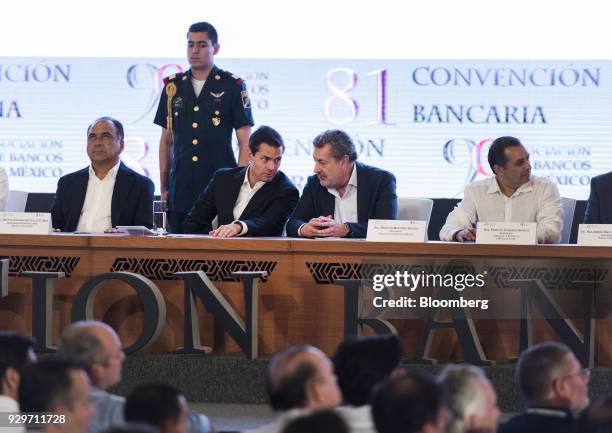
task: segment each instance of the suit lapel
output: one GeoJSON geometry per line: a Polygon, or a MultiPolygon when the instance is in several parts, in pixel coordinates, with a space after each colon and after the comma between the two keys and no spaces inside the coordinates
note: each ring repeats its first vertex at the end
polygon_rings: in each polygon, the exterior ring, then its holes
{"type": "Polygon", "coordinates": [[[331,215],[332,218],[334,218],[335,210],[335,197],[326,189],[328,188],[323,187],[319,184],[320,189],[322,197],[321,203],[322,207],[320,216],[326,216],[331,215]]]}
{"type": "Polygon", "coordinates": [[[73,192],[74,194],[74,200],[75,206],[70,207],[70,215],[66,219],[66,221],[74,221],[74,230],[76,230],[84,204],[85,199],[89,180],[89,167],[81,170],[73,192]]]}
{"type": "Polygon", "coordinates": [[[132,187],[133,181],[133,177],[127,170],[122,161],[120,163],[116,177],[112,196],[111,207],[111,223],[113,228],[119,225],[120,213],[120,205],[129,205],[126,201],[128,193],[132,187]]]}
{"type": "MultiPolygon", "coordinates": [[[[187,101],[195,101],[198,99],[193,88],[191,70],[189,70],[185,75],[186,79],[184,80],[181,79],[181,85],[183,86],[182,91],[183,96],[186,100],[184,103],[184,107],[195,105],[193,102],[187,103],[187,101]]],[[[200,94],[201,96],[204,90],[202,90],[200,94]]]]}
{"type": "Polygon", "coordinates": [[[355,170],[357,170],[357,204],[358,222],[364,222],[368,220],[368,214],[369,216],[368,208],[370,201],[370,195],[371,189],[367,183],[368,179],[366,179],[365,171],[360,163],[355,162],[355,170]]]}
{"type": "Polygon", "coordinates": [[[245,208],[240,216],[241,220],[247,219],[256,210],[264,208],[270,198],[273,198],[274,189],[275,189],[279,182],[280,177],[278,173],[272,181],[268,182],[255,193],[245,208]]]}

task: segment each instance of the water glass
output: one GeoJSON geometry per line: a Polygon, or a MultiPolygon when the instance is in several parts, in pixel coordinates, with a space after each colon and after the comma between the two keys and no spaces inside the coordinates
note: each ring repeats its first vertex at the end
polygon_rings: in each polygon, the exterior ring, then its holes
{"type": "Polygon", "coordinates": [[[157,236],[161,236],[167,234],[167,222],[168,202],[164,200],[157,200],[153,202],[153,231],[157,236]]]}

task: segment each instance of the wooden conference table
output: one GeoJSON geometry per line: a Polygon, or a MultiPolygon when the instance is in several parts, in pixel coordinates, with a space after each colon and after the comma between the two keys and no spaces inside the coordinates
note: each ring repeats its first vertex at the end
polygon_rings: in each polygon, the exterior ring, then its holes
{"type": "MultiPolygon", "coordinates": [[[[420,264],[458,260],[485,264],[490,268],[519,279],[535,272],[547,284],[555,286],[575,277],[574,264],[612,264],[612,248],[565,245],[503,246],[432,242],[419,244],[366,242],[362,240],[308,240],[284,238],[258,238],[218,239],[194,236],[162,237],[137,237],[113,234],[96,236],[61,234],[46,235],[0,235],[0,255],[10,259],[8,295],[0,299],[0,328],[32,333],[32,280],[20,274],[29,271],[63,271],[67,277],[54,280],[52,340],[56,343],[60,332],[70,321],[70,309],[76,293],[86,280],[93,276],[113,271],[135,272],[152,280],[162,293],[166,303],[166,322],[158,339],[145,350],[152,352],[170,352],[181,346],[183,337],[183,282],[172,277],[175,272],[202,269],[239,312],[244,307],[242,284],[230,275],[234,271],[266,270],[269,275],[259,288],[259,356],[266,356],[291,344],[308,342],[331,354],[343,337],[343,288],[333,282],[338,279],[360,278],[360,268],[365,262],[383,267],[391,262],[420,264]]],[[[98,292],[94,308],[94,316],[109,323],[117,329],[125,345],[130,344],[139,334],[142,323],[142,306],[133,289],[121,282],[111,281],[98,292]]],[[[518,349],[519,320],[500,320],[476,320],[476,329],[488,359],[503,361],[516,357],[518,349]]],[[[199,302],[197,307],[202,343],[212,347],[215,354],[238,353],[238,347],[199,302]]],[[[605,320],[611,304],[604,298],[598,306],[595,365],[612,365],[612,320],[605,320]]],[[[440,329],[433,336],[431,355],[442,361],[463,358],[452,329],[440,329]]],[[[392,320],[405,345],[406,357],[410,357],[425,325],[423,320],[392,320]]],[[[551,328],[543,323],[534,328],[534,341],[556,338],[551,328]]]]}

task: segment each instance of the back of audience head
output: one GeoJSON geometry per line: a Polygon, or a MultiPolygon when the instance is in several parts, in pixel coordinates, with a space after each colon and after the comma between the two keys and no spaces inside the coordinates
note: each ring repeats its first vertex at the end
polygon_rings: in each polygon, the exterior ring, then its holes
{"type": "Polygon", "coordinates": [[[582,433],[608,433],[612,432],[612,396],[608,396],[608,397],[597,401],[591,405],[588,409],[584,411],[582,418],[580,421],[580,426],[579,431],[582,433]]]}
{"type": "Polygon", "coordinates": [[[447,399],[444,387],[429,374],[417,371],[407,371],[405,375],[385,380],[374,391],[371,402],[373,419],[378,433],[444,433],[448,418],[447,399]]]}
{"type": "Polygon", "coordinates": [[[355,338],[343,341],[338,347],[333,359],[339,386],[342,392],[344,402],[353,406],[360,406],[368,404],[373,388],[382,380],[399,371],[403,353],[401,342],[396,334],[386,334],[355,338]]]}
{"type": "Polygon", "coordinates": [[[147,384],[135,387],[127,397],[124,409],[125,420],[128,422],[148,424],[157,428],[162,433],[187,433],[188,429],[188,406],[185,397],[180,391],[169,385],[161,384],[147,384]]]}
{"type": "Polygon", "coordinates": [[[345,422],[340,415],[333,411],[329,410],[322,410],[296,418],[287,424],[287,426],[283,429],[283,433],[349,433],[349,430],[345,422]]]}
{"type": "Polygon", "coordinates": [[[111,427],[102,433],[160,433],[159,429],[154,426],[147,424],[141,423],[137,423],[127,422],[120,425],[111,427]]]}
{"type": "Polygon", "coordinates": [[[115,331],[105,323],[96,321],[80,321],[69,325],[62,333],[58,347],[58,355],[79,363],[85,367],[90,377],[92,385],[104,390],[121,381],[121,368],[125,355],[122,350],[121,342],[115,331]]]}
{"type": "Polygon", "coordinates": [[[520,356],[517,367],[517,380],[524,396],[529,406],[558,407],[569,411],[576,415],[588,405],[589,401],[588,392],[589,370],[583,368],[571,350],[563,344],[554,342],[545,342],[526,349],[520,356]]]}
{"type": "Polygon", "coordinates": [[[23,336],[15,332],[5,331],[0,331],[0,395],[4,395],[14,400],[18,400],[18,391],[19,381],[24,367],[29,364],[36,361],[36,356],[33,349],[34,345],[34,340],[29,337],[23,336]]]}
{"type": "Polygon", "coordinates": [[[497,397],[493,387],[481,368],[470,365],[449,365],[440,373],[439,380],[446,389],[449,398],[450,414],[449,423],[446,430],[447,433],[460,433],[472,431],[495,433],[501,414],[497,402],[497,397]]]}
{"type": "Polygon", "coordinates": [[[276,354],[271,360],[266,371],[266,384],[271,405],[274,410],[280,411],[298,408],[311,409],[327,409],[338,405],[341,401],[341,396],[331,362],[327,356],[317,348],[307,345],[299,345],[290,347],[276,354]]]}
{"type": "Polygon", "coordinates": [[[89,398],[90,386],[86,373],[81,366],[71,361],[59,359],[46,359],[25,367],[19,386],[19,401],[21,412],[46,412],[66,416],[66,423],[57,425],[62,431],[72,433],[83,433],[88,430],[90,419],[96,413],[89,398]]]}

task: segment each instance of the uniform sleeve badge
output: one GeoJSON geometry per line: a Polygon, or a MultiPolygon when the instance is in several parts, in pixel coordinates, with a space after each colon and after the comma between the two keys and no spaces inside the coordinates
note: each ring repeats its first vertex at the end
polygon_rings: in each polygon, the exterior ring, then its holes
{"type": "Polygon", "coordinates": [[[246,109],[250,109],[251,107],[251,102],[249,96],[249,94],[247,90],[242,90],[241,93],[241,95],[243,106],[246,109]]]}

